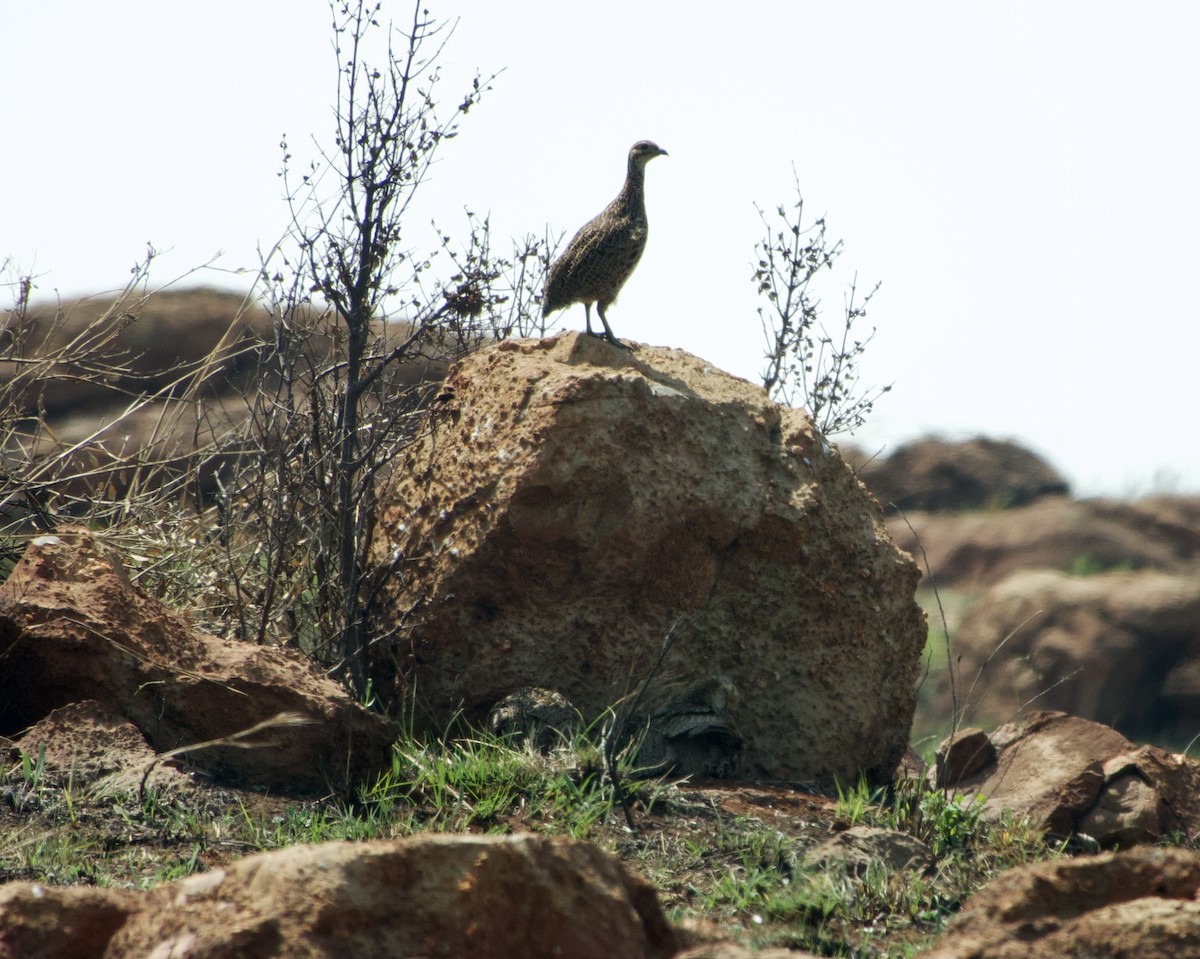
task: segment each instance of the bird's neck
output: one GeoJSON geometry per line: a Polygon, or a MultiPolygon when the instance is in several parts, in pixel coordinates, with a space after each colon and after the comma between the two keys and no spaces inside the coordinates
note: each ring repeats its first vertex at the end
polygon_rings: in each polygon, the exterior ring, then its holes
{"type": "Polygon", "coordinates": [[[645,213],[644,192],[644,169],[636,164],[631,162],[628,167],[626,180],[616,203],[632,211],[645,213]]]}

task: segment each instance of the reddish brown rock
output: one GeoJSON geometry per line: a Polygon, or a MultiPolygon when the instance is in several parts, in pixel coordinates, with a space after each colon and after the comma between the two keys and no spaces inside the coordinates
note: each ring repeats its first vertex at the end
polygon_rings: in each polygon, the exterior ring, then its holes
{"type": "Polygon", "coordinates": [[[387,957],[508,959],[513,956],[569,956],[575,959],[665,959],[678,951],[677,935],[663,917],[653,887],[626,871],[618,860],[589,844],[526,834],[506,837],[420,836],[401,840],[300,846],[248,857],[228,866],[137,894],[98,889],[63,889],[16,882],[0,890],[0,957],[42,957],[46,959],[143,959],[148,956],[185,956],[209,959],[387,957]]]}
{"type": "Polygon", "coordinates": [[[1157,959],[1191,959],[1200,954],[1200,854],[1189,850],[1147,847],[1123,852],[1051,861],[1008,870],[972,897],[924,959],[1115,959],[1140,955],[1157,959]]]}
{"type": "Polygon", "coordinates": [[[307,660],[292,651],[223,640],[191,628],[184,619],[138,591],[129,580],[114,552],[84,528],[72,528],[36,538],[0,590],[0,654],[6,667],[0,673],[0,734],[12,735],[45,719],[53,711],[81,703],[129,721],[157,752],[228,736],[287,712],[304,721],[274,728],[251,740],[270,748],[211,747],[187,753],[187,762],[226,782],[267,787],[294,793],[342,789],[388,766],[395,730],[392,724],[356,705],[338,685],[318,674],[307,660]]]}
{"type": "Polygon", "coordinates": [[[683,352],[640,346],[626,353],[588,336],[567,334],[549,340],[505,342],[467,358],[452,373],[445,393],[454,397],[398,470],[399,482],[381,524],[380,551],[404,559],[391,601],[401,638],[375,662],[377,688],[390,690],[396,709],[413,709],[424,726],[441,731],[458,712],[479,723],[502,697],[528,685],[556,689],[589,720],[638,691],[670,634],[673,647],[638,707],[649,716],[708,715],[725,730],[736,775],[792,780],[887,780],[904,752],[915,702],[914,687],[925,635],[924,617],[912,599],[919,572],[886,536],[879,507],[802,412],[773,405],[762,390],[683,352]]]}
{"type": "Polygon", "coordinates": [[[1150,746],[1136,747],[1109,726],[1055,712],[1037,712],[997,728],[989,737],[996,761],[972,774],[951,778],[939,766],[930,771],[931,782],[943,781],[959,794],[984,796],[984,814],[995,819],[1008,812],[1060,838],[1083,832],[1105,847],[1151,842],[1175,835],[1200,835],[1200,763],[1150,746]]]}
{"type": "Polygon", "coordinates": [[[959,731],[941,744],[936,753],[934,783],[938,788],[952,788],[965,779],[992,765],[996,759],[996,747],[982,729],[971,727],[959,731]]]}
{"type": "Polygon", "coordinates": [[[88,887],[52,887],[37,883],[15,882],[0,886],[0,959],[102,959],[113,936],[141,901],[136,893],[123,890],[88,887]]]}
{"type": "Polygon", "coordinates": [[[44,771],[57,775],[59,780],[77,785],[92,784],[106,778],[121,791],[129,791],[144,784],[167,789],[182,788],[192,784],[191,779],[172,766],[157,761],[158,755],[135,725],[120,714],[115,707],[86,699],[54,709],[32,726],[12,738],[11,761],[18,762],[22,753],[42,763],[44,771]]]}

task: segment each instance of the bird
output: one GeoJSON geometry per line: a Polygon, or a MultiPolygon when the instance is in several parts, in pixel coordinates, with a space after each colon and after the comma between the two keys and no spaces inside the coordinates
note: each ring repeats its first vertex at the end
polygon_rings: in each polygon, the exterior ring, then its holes
{"type": "Polygon", "coordinates": [[[591,303],[595,303],[608,342],[625,349],[613,334],[606,317],[606,310],[613,302],[636,266],[645,248],[648,230],[644,191],[645,165],[655,157],[669,154],[650,140],[640,140],[629,150],[626,179],[620,193],[601,213],[583,226],[575,235],[563,253],[549,268],[543,297],[543,316],[576,303],[584,303],[587,334],[593,336],[590,319],[591,303]]]}
{"type": "Polygon", "coordinates": [[[732,776],[737,768],[739,753],[743,742],[735,728],[727,706],[739,693],[729,677],[719,675],[681,695],[675,697],[646,720],[636,756],[640,774],[659,775],[671,773],[724,777],[732,776]]]}

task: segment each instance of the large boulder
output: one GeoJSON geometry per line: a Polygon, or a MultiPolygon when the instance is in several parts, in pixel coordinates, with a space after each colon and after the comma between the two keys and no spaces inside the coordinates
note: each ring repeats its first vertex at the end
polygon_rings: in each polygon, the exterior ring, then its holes
{"type": "Polygon", "coordinates": [[[899,446],[889,457],[867,459],[860,455],[857,465],[861,477],[885,506],[894,505],[903,511],[917,510],[937,512],[1019,507],[1049,495],[1066,495],[1070,489],[1066,480],[1042,458],[1014,442],[983,437],[960,441],[951,441],[928,437],[899,446]]]}
{"type": "Polygon", "coordinates": [[[976,687],[970,705],[972,721],[1001,722],[1014,716],[1027,703],[1107,723],[1128,736],[1188,741],[1200,726],[1200,577],[1149,570],[1105,573],[1081,577],[1050,570],[1029,570],[1012,574],[994,585],[965,617],[954,640],[960,687],[976,687]]]}
{"type": "Polygon", "coordinates": [[[673,729],[735,731],[742,749],[726,757],[736,775],[821,782],[887,779],[905,751],[926,624],[913,596],[919,573],[911,558],[891,544],[876,502],[801,411],[774,405],[762,390],[684,352],[644,346],[627,353],[585,335],[567,334],[541,341],[504,342],[471,356],[453,370],[424,440],[410,448],[379,526],[378,552],[397,562],[390,614],[397,639],[375,647],[377,687],[390,692],[393,707],[440,732],[457,714],[481,723],[494,703],[523,686],[548,687],[565,696],[590,721],[619,702],[666,721],[673,729]]]}
{"type": "Polygon", "coordinates": [[[128,959],[155,956],[188,956],[209,959],[358,957],[456,957],[569,956],[578,959],[667,959],[682,944],[662,914],[653,887],[630,873],[613,857],[589,844],[533,835],[495,837],[429,835],[390,841],[299,846],[247,857],[227,867],[198,874],[145,893],[104,889],[51,888],[31,883],[12,883],[0,889],[0,957],[37,956],[46,959],[128,959]]]}
{"type": "Polygon", "coordinates": [[[1074,859],[1065,858],[1009,869],[970,898],[931,951],[923,954],[924,959],[1116,959],[1137,956],[1159,959],[1191,959],[1200,954],[1200,853],[1184,849],[1143,848],[1074,859]]]}
{"type": "MultiPolygon", "coordinates": [[[[57,741],[54,730],[76,727],[93,731],[97,750],[138,749],[142,739],[158,754],[229,737],[267,723],[254,738],[187,751],[187,762],[221,781],[294,793],[322,793],[351,786],[387,768],[397,730],[391,722],[362,708],[297,652],[222,639],[192,628],[185,619],[133,587],[115,552],[84,527],[66,527],[33,540],[0,591],[0,735],[13,737],[28,754],[36,755],[41,745],[57,741]]],[[[61,761],[100,773],[109,772],[102,758],[92,764],[84,754],[64,755],[61,761]]]]}

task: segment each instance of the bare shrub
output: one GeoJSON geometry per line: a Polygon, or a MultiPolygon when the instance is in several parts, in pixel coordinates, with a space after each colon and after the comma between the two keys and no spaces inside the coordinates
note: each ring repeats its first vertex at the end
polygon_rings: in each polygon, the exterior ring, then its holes
{"type": "Polygon", "coordinates": [[[516,243],[511,258],[493,253],[490,220],[468,212],[465,243],[438,229],[438,248],[425,255],[414,251],[409,209],[440,149],[458,134],[458,123],[489,89],[490,78],[476,77],[451,110],[439,109],[437,61],[452,28],[433,20],[418,2],[406,28],[380,27],[378,3],[340,2],[332,5],[338,78],[334,137],[300,173],[285,138],[282,172],[291,221],[287,236],[263,257],[262,284],[272,319],[270,336],[255,390],[246,395],[245,427],[235,443],[236,459],[222,475],[216,510],[227,580],[236,602],[235,632],[254,642],[285,634],[366,699],[370,691],[368,649],[375,640],[372,614],[383,586],[400,571],[400,558],[372,555],[378,499],[398,454],[426,428],[426,408],[453,358],[487,341],[536,330],[542,275],[553,251],[547,241],[528,236],[516,243]]]}
{"type": "Polygon", "coordinates": [[[856,326],[865,316],[879,284],[860,297],[855,279],[846,293],[840,330],[830,334],[820,320],[820,301],[809,287],[822,272],[830,272],[843,250],[843,241],[828,238],[824,217],[805,225],[804,200],[797,180],[796,199],[790,208],[780,204],[772,221],[759,209],[765,235],[755,246],[756,266],[753,279],[768,304],[758,309],[766,343],[766,367],[762,375],[763,386],[774,399],[789,405],[804,404],[823,435],[851,432],[861,427],[879,397],[892,387],[862,388],[859,383],[858,365],[875,331],[859,338],[856,326]]]}

